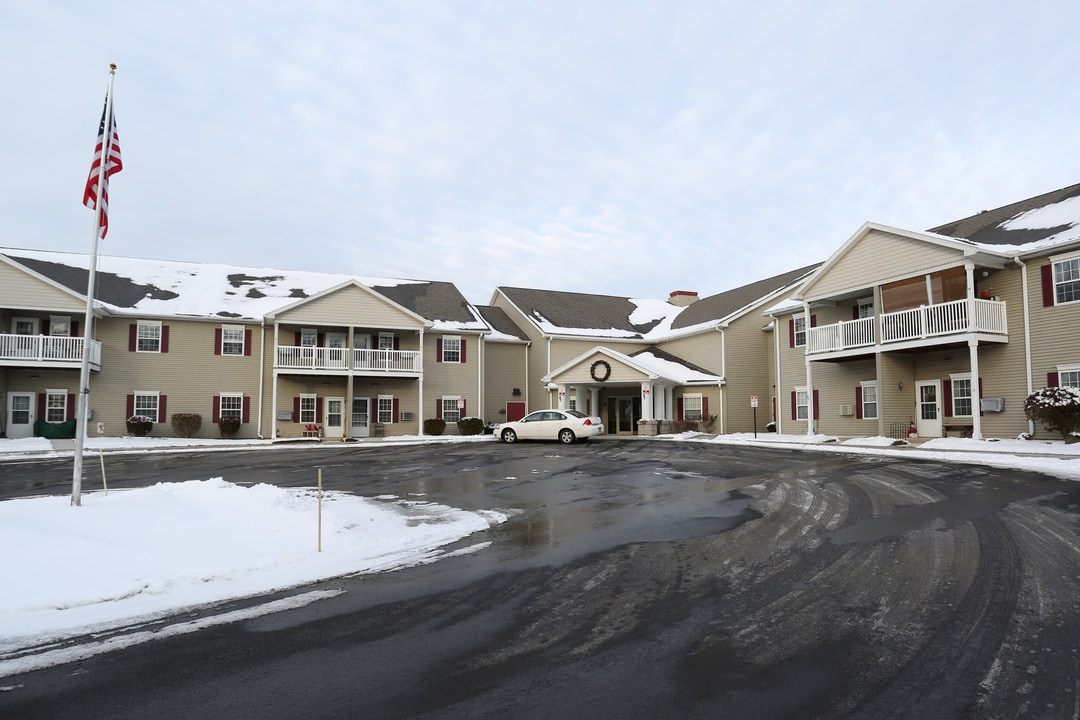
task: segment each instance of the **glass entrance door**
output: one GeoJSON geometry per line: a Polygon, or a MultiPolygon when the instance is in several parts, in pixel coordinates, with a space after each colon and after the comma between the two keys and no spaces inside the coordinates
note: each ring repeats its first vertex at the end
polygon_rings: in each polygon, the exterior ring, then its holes
{"type": "Polygon", "coordinates": [[[614,397],[608,398],[607,407],[608,411],[606,421],[609,434],[637,434],[637,421],[641,416],[641,397],[614,397]]]}
{"type": "Polygon", "coordinates": [[[354,397],[352,401],[351,424],[351,437],[369,437],[370,413],[370,399],[365,397],[362,398],[354,397]]]}

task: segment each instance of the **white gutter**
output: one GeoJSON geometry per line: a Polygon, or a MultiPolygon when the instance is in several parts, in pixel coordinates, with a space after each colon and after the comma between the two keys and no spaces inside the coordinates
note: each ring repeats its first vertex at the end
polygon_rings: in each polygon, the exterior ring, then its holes
{"type": "Polygon", "coordinates": [[[782,423],[784,415],[783,411],[781,390],[782,386],[781,377],[781,361],[779,339],[779,330],[780,324],[778,318],[774,315],[769,315],[773,323],[774,350],[776,373],[776,383],[774,388],[776,401],[776,431],[778,435],[783,433],[782,423]]]}
{"type": "Polygon", "coordinates": [[[804,300],[803,303],[807,343],[804,347],[804,358],[806,373],[807,397],[808,409],[807,430],[806,434],[809,436],[813,435],[815,417],[813,397],[814,391],[812,380],[811,361],[806,351],[809,343],[809,337],[811,325],[811,316],[809,303],[804,300]]]}
{"type": "Polygon", "coordinates": [[[265,316],[260,322],[260,342],[259,365],[258,413],[257,432],[258,439],[264,439],[262,431],[264,383],[265,376],[264,369],[265,347],[265,316]]]}
{"type": "MultiPolygon", "coordinates": [[[[1033,391],[1032,365],[1030,333],[1030,312],[1029,305],[1027,265],[1017,257],[1013,257],[1013,261],[1021,267],[1024,327],[1024,343],[1026,370],[1027,396],[1031,395],[1033,391]]],[[[1034,436],[1035,428],[1034,421],[1028,419],[1028,434],[1034,436]]]]}

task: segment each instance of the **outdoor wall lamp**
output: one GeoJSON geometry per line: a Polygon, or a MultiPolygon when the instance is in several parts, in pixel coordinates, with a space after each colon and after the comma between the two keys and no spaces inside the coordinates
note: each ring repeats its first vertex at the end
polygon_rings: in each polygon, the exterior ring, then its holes
{"type": "Polygon", "coordinates": [[[901,391],[903,390],[903,386],[904,388],[903,382],[899,382],[898,385],[898,390],[901,391]]]}

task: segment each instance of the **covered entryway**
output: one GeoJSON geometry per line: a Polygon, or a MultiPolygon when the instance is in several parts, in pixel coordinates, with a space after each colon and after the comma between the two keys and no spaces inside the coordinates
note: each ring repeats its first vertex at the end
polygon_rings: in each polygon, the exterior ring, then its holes
{"type": "Polygon", "coordinates": [[[637,430],[637,422],[642,416],[641,397],[609,397],[607,401],[607,417],[605,421],[609,434],[634,434],[637,430]]]}
{"type": "Polygon", "coordinates": [[[369,437],[370,431],[370,398],[364,397],[354,397],[352,401],[351,422],[351,437],[369,437]]]}
{"type": "Polygon", "coordinates": [[[8,438],[18,438],[31,437],[33,433],[33,426],[36,418],[34,409],[35,393],[31,392],[10,392],[8,398],[6,432],[8,438]]]}
{"type": "Polygon", "coordinates": [[[328,397],[325,399],[324,412],[324,438],[329,439],[342,439],[344,431],[344,397],[328,397]]]}
{"type": "Polygon", "coordinates": [[[916,427],[919,437],[940,438],[942,434],[942,427],[941,384],[940,380],[932,380],[928,381],[916,381],[916,395],[917,399],[916,418],[916,427]]]}

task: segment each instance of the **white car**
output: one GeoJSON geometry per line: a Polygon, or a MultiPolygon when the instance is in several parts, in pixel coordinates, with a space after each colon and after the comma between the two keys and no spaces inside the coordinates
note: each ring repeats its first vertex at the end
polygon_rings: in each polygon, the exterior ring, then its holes
{"type": "Polygon", "coordinates": [[[495,425],[493,434],[504,442],[511,443],[521,440],[557,440],[567,445],[604,433],[604,425],[599,417],[586,415],[576,410],[567,410],[549,409],[532,412],[520,420],[495,425]]]}

